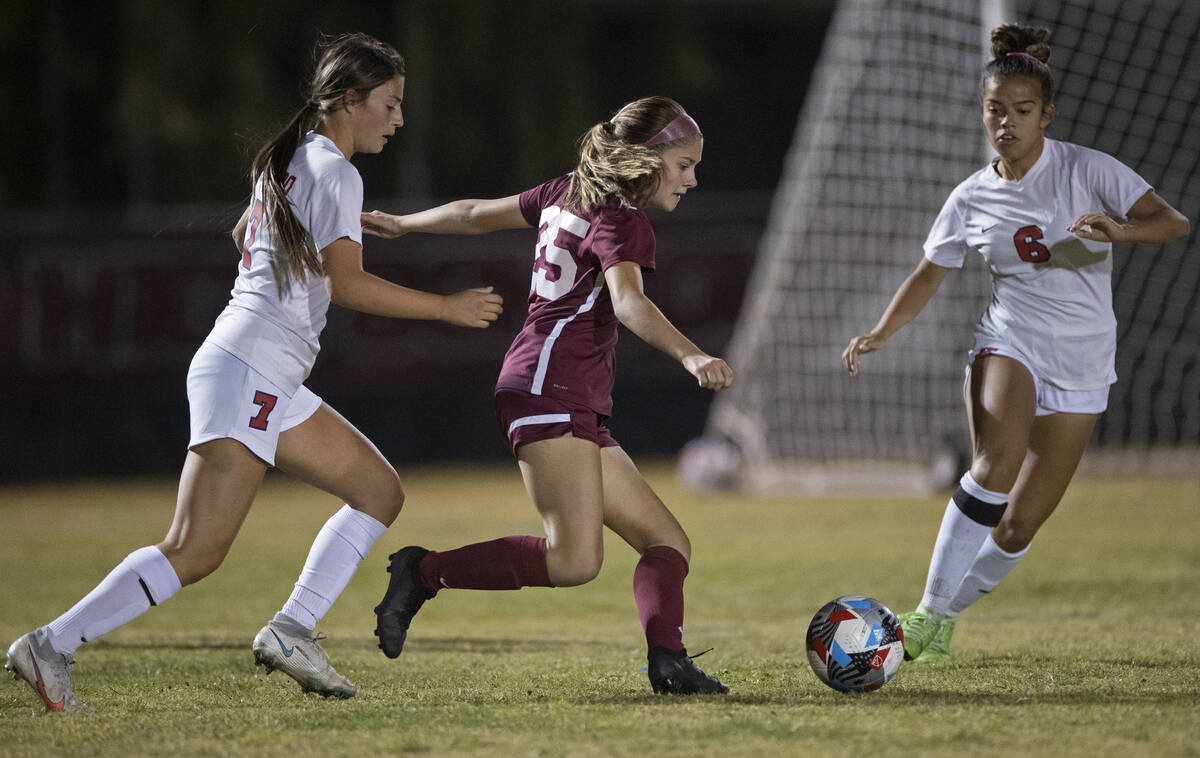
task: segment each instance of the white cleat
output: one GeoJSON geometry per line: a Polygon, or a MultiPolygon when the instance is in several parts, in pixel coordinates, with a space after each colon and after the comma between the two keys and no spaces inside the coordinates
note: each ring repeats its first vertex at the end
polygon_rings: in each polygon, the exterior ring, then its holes
{"type": "Polygon", "coordinates": [[[350,698],[356,695],[356,686],[341,675],[328,663],[327,656],[319,644],[325,635],[315,635],[309,630],[290,619],[276,617],[260,630],[254,639],[252,647],[256,664],[264,666],[268,674],[275,670],[281,671],[295,680],[305,692],[315,692],[325,697],[350,698]]]}
{"type": "Polygon", "coordinates": [[[73,656],[59,653],[51,646],[46,629],[42,627],[20,637],[8,648],[5,668],[13,673],[14,678],[26,681],[40,697],[47,712],[87,711],[88,707],[75,699],[69,668],[75,664],[73,656]]]}

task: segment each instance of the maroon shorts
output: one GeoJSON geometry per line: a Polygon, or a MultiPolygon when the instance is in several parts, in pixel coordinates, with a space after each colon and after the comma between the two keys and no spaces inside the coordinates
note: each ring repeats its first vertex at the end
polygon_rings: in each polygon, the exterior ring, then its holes
{"type": "Polygon", "coordinates": [[[495,412],[499,427],[514,455],[519,446],[533,442],[561,437],[567,434],[590,441],[601,447],[611,447],[619,445],[605,424],[607,417],[583,406],[560,400],[512,390],[498,390],[494,397],[495,412]]]}

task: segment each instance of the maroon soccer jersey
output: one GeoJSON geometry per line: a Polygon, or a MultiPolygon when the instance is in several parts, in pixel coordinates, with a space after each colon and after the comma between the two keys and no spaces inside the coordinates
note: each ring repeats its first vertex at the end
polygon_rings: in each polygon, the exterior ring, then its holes
{"type": "Polygon", "coordinates": [[[520,209],[526,220],[538,229],[527,319],[506,355],[496,387],[576,402],[604,415],[611,415],[618,322],[602,276],[606,269],[622,261],[636,262],[646,273],[655,270],[655,238],[647,215],[617,198],[592,211],[567,211],[561,208],[570,184],[568,174],[520,194],[520,209]]]}

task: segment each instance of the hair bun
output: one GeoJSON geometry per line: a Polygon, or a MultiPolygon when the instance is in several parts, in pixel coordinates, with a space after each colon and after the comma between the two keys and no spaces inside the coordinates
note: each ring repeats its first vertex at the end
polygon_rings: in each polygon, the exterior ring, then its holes
{"type": "Polygon", "coordinates": [[[1005,24],[991,31],[992,54],[995,59],[1002,59],[1009,55],[1018,54],[1027,55],[1045,64],[1049,63],[1051,50],[1049,42],[1050,33],[1046,28],[1012,24],[1005,24]]]}

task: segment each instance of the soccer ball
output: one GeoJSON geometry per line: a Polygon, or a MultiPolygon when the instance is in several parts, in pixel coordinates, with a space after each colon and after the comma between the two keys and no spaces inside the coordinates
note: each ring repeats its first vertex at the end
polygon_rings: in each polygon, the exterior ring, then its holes
{"type": "Polygon", "coordinates": [[[898,619],[890,610],[876,599],[863,596],[843,596],[825,604],[814,616],[807,630],[806,641],[807,656],[814,672],[821,681],[839,691],[872,691],[880,688],[894,676],[903,661],[903,633],[898,619]]]}

